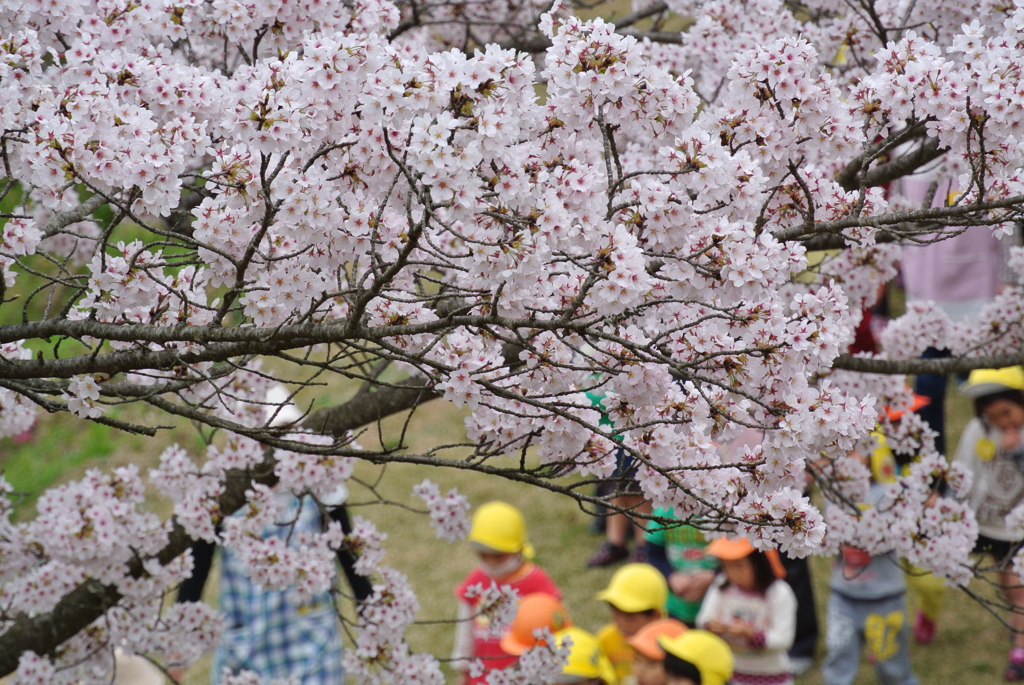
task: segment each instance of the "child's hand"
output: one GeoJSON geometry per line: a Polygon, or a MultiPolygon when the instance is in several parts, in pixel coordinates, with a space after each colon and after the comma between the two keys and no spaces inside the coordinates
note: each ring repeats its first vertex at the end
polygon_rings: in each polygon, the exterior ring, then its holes
{"type": "Polygon", "coordinates": [[[685,599],[685,595],[689,590],[692,578],[692,574],[686,574],[676,571],[671,574],[668,579],[668,583],[672,593],[685,599]]]}
{"type": "Polygon", "coordinates": [[[1020,445],[1021,443],[1020,431],[1016,429],[1012,429],[1002,431],[1000,439],[1000,447],[1004,450],[1009,451],[1014,449],[1020,445]]]}
{"type": "Polygon", "coordinates": [[[702,600],[708,588],[714,580],[716,574],[714,570],[707,569],[697,571],[689,575],[690,579],[689,585],[685,593],[677,593],[685,600],[691,602],[698,602],[702,600]]]}
{"type": "Polygon", "coordinates": [[[752,629],[749,625],[742,623],[735,623],[728,627],[729,634],[744,641],[748,641],[755,635],[752,629]]]}
{"type": "Polygon", "coordinates": [[[715,577],[715,572],[711,570],[700,570],[692,573],[673,572],[668,581],[671,591],[684,600],[690,602],[700,602],[715,577]]]}
{"type": "Polygon", "coordinates": [[[718,635],[726,635],[729,630],[728,626],[721,622],[712,620],[707,622],[704,627],[707,630],[718,635]]]}

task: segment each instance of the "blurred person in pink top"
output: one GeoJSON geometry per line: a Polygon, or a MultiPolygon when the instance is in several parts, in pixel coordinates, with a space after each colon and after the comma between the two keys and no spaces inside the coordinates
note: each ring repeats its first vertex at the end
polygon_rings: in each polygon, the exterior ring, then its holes
{"type": "MultiPolygon", "coordinates": [[[[1018,234],[996,238],[989,226],[971,226],[959,235],[930,244],[904,246],[901,269],[908,304],[917,301],[932,301],[955,323],[974,321],[984,306],[993,299],[1012,278],[1008,266],[1009,248],[1020,243],[1018,234]]],[[[947,381],[946,375],[917,375],[914,392],[929,398],[930,402],[917,412],[937,433],[936,450],[945,455],[944,424],[944,403],[947,381]]],[[[899,192],[916,207],[922,207],[932,181],[939,180],[930,206],[939,207],[954,202],[958,194],[955,182],[950,179],[938,180],[934,168],[899,180],[899,192]]],[[[923,356],[928,359],[949,356],[948,351],[929,348],[923,356]]]]}

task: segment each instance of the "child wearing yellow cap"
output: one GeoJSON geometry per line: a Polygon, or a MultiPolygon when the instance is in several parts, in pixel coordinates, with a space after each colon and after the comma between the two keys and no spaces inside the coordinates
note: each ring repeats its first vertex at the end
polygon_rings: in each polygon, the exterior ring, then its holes
{"type": "Polygon", "coordinates": [[[783,579],[785,572],[776,550],[766,553],[755,549],[748,539],[729,540],[720,537],[708,545],[707,552],[720,560],[722,572],[706,594],[697,618],[698,627],[715,633],[729,644],[735,655],[735,669],[730,681],[736,685],[790,685],[793,681],[787,652],[792,646],[795,634],[797,602],[792,590],[783,579]]]}
{"type": "Polygon", "coordinates": [[[969,470],[972,476],[970,488],[966,496],[967,503],[976,515],[979,533],[975,551],[989,554],[994,558],[998,569],[999,591],[1015,608],[1006,620],[1012,631],[1012,647],[1004,677],[1007,681],[1024,681],[1024,589],[1012,565],[1012,560],[1021,542],[1007,525],[1006,516],[1024,501],[1024,370],[1019,366],[996,369],[979,369],[971,373],[963,392],[974,400],[976,417],[969,422],[962,433],[954,461],[969,470]]]}
{"type": "Polygon", "coordinates": [[[566,662],[556,682],[562,685],[619,685],[619,681],[611,664],[594,635],[577,627],[569,627],[554,635],[558,647],[569,646],[569,652],[566,662]]]}
{"type": "Polygon", "coordinates": [[[728,644],[718,636],[706,630],[689,630],[675,638],[661,637],[659,643],[666,653],[664,663],[667,685],[724,685],[734,677],[734,656],[728,644]]]}
{"type": "Polygon", "coordinates": [[[597,634],[597,638],[614,667],[619,680],[625,682],[631,678],[635,651],[626,641],[645,626],[661,618],[668,596],[667,582],[661,572],[649,564],[634,563],[625,565],[614,574],[607,588],[597,595],[597,599],[607,602],[612,614],[612,622],[604,626],[597,634]]]}
{"type": "Polygon", "coordinates": [[[633,666],[633,674],[637,685],[667,685],[667,674],[664,667],[665,652],[659,643],[660,638],[672,639],[681,636],[688,628],[684,623],[672,618],[662,618],[647,625],[626,641],[635,651],[633,666]]]}
{"type": "Polygon", "coordinates": [[[522,597],[535,593],[541,593],[557,599],[562,599],[562,593],[545,571],[532,561],[534,550],[526,535],[525,521],[520,511],[508,503],[496,501],[483,505],[475,512],[468,538],[480,562],[454,590],[459,601],[455,644],[452,655],[454,666],[462,672],[460,681],[469,685],[485,682],[488,671],[509,667],[516,662],[517,657],[501,648],[501,634],[491,634],[487,617],[480,615],[476,610],[477,596],[470,590],[477,586],[485,589],[493,585],[511,587],[522,597]],[[469,671],[471,659],[481,658],[483,673],[473,676],[469,671]]]}

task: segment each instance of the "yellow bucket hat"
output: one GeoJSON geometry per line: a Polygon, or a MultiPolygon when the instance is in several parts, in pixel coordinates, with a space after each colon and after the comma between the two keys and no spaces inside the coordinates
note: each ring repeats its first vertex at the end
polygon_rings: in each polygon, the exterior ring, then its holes
{"type": "Polygon", "coordinates": [[[971,372],[965,385],[962,390],[969,397],[976,398],[1008,390],[1024,390],[1024,369],[1018,366],[995,369],[977,369],[971,372]]]}

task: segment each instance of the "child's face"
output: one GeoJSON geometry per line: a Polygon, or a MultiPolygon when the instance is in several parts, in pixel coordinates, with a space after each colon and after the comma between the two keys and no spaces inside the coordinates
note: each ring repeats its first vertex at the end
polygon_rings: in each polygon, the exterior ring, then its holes
{"type": "Polygon", "coordinates": [[[638,685],[666,685],[666,675],[663,662],[651,659],[638,652],[634,655],[633,670],[636,681],[638,685]]]}
{"type": "Polygon", "coordinates": [[[722,560],[721,565],[724,572],[729,583],[745,591],[753,591],[755,588],[755,576],[753,564],[749,557],[733,560],[722,560]]]}
{"type": "Polygon", "coordinates": [[[1004,432],[1011,431],[1018,431],[1024,427],[1024,408],[1014,402],[1004,399],[998,399],[989,404],[982,412],[983,416],[988,424],[1004,432]]]}
{"type": "Polygon", "coordinates": [[[478,551],[477,554],[483,567],[487,574],[493,578],[501,578],[509,575],[517,570],[521,564],[520,554],[516,552],[507,553],[478,551]]]}
{"type": "Polygon", "coordinates": [[[632,613],[622,611],[613,605],[610,605],[612,613],[612,621],[624,637],[628,638],[633,636],[642,628],[649,623],[659,618],[656,612],[640,612],[632,613]]]}

